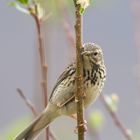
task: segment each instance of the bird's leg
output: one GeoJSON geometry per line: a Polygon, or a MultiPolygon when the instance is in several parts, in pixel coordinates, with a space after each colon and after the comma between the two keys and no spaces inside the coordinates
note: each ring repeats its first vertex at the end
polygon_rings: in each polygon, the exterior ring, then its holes
{"type": "Polygon", "coordinates": [[[62,107],[66,104],[71,100],[76,97],[75,96],[74,94],[73,96],[72,96],[65,101],[61,102],[57,104],[57,107],[61,108],[62,107]]]}
{"type": "MultiPolygon", "coordinates": [[[[87,130],[87,126],[84,122],[82,123],[78,126],[77,125],[74,131],[76,135],[78,132],[78,128],[79,126],[83,128],[85,133],[87,130]]],[[[84,121],[85,121],[85,120],[84,119],[84,121]]]]}
{"type": "Polygon", "coordinates": [[[86,94],[87,93],[83,92],[83,98],[86,98],[86,94]]]}
{"type": "MultiPolygon", "coordinates": [[[[77,120],[77,114],[72,114],[70,117],[75,120],[77,120]]],[[[84,124],[87,124],[87,122],[88,121],[84,120],[84,124]]]]}
{"type": "Polygon", "coordinates": [[[72,114],[70,117],[75,120],[77,120],[77,115],[76,114],[72,114]]]}
{"type": "MultiPolygon", "coordinates": [[[[86,127],[87,122],[84,118],[84,122],[79,125],[84,128],[84,131],[87,131],[87,125],[86,127]]],[[[75,120],[77,120],[77,114],[74,114],[69,117],[73,118],[75,120]]],[[[77,135],[78,132],[78,127],[77,125],[74,131],[77,135]]]]}

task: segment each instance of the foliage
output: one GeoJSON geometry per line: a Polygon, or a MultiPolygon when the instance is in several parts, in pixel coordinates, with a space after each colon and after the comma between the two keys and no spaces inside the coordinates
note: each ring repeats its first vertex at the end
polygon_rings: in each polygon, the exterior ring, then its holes
{"type": "Polygon", "coordinates": [[[77,0],[77,4],[80,4],[81,8],[80,9],[80,13],[83,14],[84,13],[86,8],[89,6],[90,2],[90,0],[77,0]]]}
{"type": "Polygon", "coordinates": [[[29,0],[18,0],[16,1],[26,6],[29,5],[29,0]]]}
{"type": "MultiPolygon", "coordinates": [[[[23,12],[21,13],[29,14],[29,11],[25,8],[21,6],[18,2],[13,2],[9,3],[9,6],[15,7],[18,11],[23,12]]],[[[24,4],[23,3],[23,5],[24,5],[24,4]]]]}
{"type": "Polygon", "coordinates": [[[14,123],[10,125],[7,129],[8,131],[4,133],[6,134],[2,137],[5,137],[6,140],[12,140],[15,136],[16,134],[17,136],[17,132],[18,134],[21,130],[21,129],[25,128],[25,125],[26,127],[29,122],[30,118],[28,117],[24,117],[26,118],[23,118],[19,120],[15,121],[17,122],[12,122],[14,123]]]}
{"type": "Polygon", "coordinates": [[[33,14],[35,15],[40,19],[46,20],[44,19],[48,17],[47,12],[46,8],[47,9],[48,9],[47,6],[47,4],[45,0],[15,0],[14,2],[10,2],[9,5],[10,6],[14,7],[19,11],[26,14],[33,14]],[[37,12],[36,10],[37,8],[37,12]]]}
{"type": "Polygon", "coordinates": [[[92,128],[99,130],[97,129],[101,129],[104,123],[104,117],[103,113],[99,110],[96,110],[90,114],[89,119],[89,123],[91,127],[94,127],[92,128]]]}

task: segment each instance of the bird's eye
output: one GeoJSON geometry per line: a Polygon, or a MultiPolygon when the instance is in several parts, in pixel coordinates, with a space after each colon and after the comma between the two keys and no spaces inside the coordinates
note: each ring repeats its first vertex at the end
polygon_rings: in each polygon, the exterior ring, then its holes
{"type": "Polygon", "coordinates": [[[94,52],[93,55],[95,56],[99,53],[96,52],[94,52]]]}

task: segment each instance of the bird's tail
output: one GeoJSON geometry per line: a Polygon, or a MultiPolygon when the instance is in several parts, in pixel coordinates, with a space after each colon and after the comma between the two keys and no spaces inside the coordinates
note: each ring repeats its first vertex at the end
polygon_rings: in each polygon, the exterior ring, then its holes
{"type": "Polygon", "coordinates": [[[19,134],[13,139],[15,140],[32,140],[45,128],[59,115],[56,115],[56,112],[52,112],[52,111],[47,109],[43,112],[42,113],[42,114],[36,119],[25,129],[19,134]]]}

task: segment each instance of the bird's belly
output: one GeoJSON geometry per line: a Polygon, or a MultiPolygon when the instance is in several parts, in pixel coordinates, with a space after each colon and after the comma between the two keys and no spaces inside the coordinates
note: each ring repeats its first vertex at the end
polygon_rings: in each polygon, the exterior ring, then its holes
{"type": "MultiPolygon", "coordinates": [[[[98,96],[100,92],[99,93],[99,88],[96,86],[90,86],[92,87],[87,87],[89,88],[85,89],[84,103],[84,107],[87,108],[90,104],[94,102],[98,96]]],[[[76,108],[77,105],[74,99],[73,101],[69,103],[62,108],[61,109],[61,113],[60,114],[66,115],[70,115],[76,113],[76,110],[77,106],[76,108]]]]}
{"type": "Polygon", "coordinates": [[[99,95],[100,91],[99,93],[99,88],[95,86],[88,88],[85,90],[85,96],[84,103],[86,109],[90,104],[94,102],[99,95]]]}

